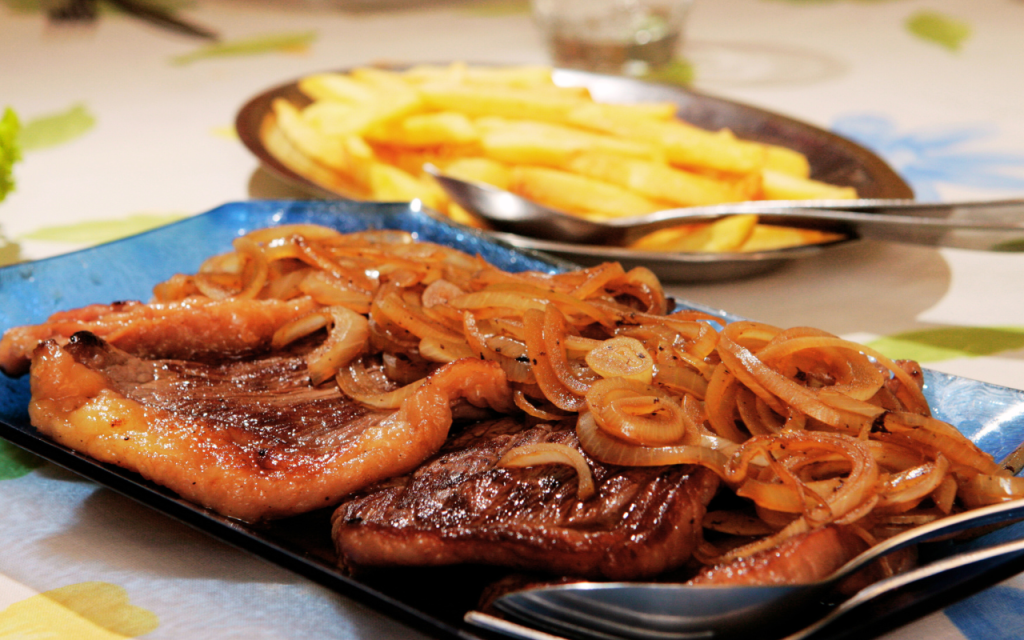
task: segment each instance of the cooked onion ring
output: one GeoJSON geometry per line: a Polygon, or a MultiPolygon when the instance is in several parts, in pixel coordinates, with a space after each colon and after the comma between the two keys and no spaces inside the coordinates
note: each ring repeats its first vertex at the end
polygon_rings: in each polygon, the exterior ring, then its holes
{"type": "Polygon", "coordinates": [[[576,471],[578,479],[577,494],[579,499],[584,501],[595,495],[596,489],[591,470],[586,460],[580,452],[571,446],[564,444],[547,442],[523,445],[507,451],[497,463],[497,467],[525,467],[549,464],[562,464],[570,466],[576,471]]]}
{"type": "MultiPolygon", "coordinates": [[[[769,548],[790,536],[829,523],[845,525],[869,542],[960,509],[1024,496],[1024,482],[1012,477],[952,426],[931,417],[916,364],[893,361],[871,349],[809,327],[782,329],[761,323],[733,322],[694,309],[669,312],[670,301],[654,274],[642,267],[626,271],[616,262],[564,273],[504,272],[455,249],[416,241],[410,233],[385,230],[346,234],[313,225],[294,225],[251,232],[235,240],[234,251],[206,259],[196,275],[177,275],[153,290],[157,301],[184,300],[191,296],[289,299],[307,295],[323,307],[278,329],[272,343],[277,349],[326,328],[329,336],[309,357],[310,380],[318,384],[334,378],[342,391],[357,401],[378,408],[400,408],[440,365],[467,357],[488,360],[487,371],[500,367],[512,393],[493,410],[524,412],[531,420],[559,420],[578,412],[576,431],[584,453],[605,463],[624,466],[701,465],[717,473],[759,516],[754,524],[729,516],[728,530],[769,536],[722,554],[705,542],[697,556],[722,560],[769,548]]],[[[556,447],[516,451],[517,461],[540,460],[575,466],[585,494],[585,457],[556,447]]]]}

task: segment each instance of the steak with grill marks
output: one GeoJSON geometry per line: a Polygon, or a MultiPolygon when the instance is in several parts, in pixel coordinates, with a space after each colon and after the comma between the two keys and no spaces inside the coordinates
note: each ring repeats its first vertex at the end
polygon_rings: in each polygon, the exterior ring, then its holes
{"type": "Polygon", "coordinates": [[[634,579],[652,576],[685,564],[701,538],[701,522],[707,505],[718,486],[718,477],[705,469],[687,466],[623,468],[605,465],[589,458],[598,494],[585,501],[578,500],[576,473],[566,465],[544,465],[527,468],[498,468],[496,463],[508,449],[534,442],[564,443],[579,448],[572,419],[556,425],[543,424],[526,428],[519,419],[505,418],[473,425],[450,437],[440,452],[410,474],[388,480],[346,500],[333,514],[332,530],[341,566],[353,571],[373,566],[479,563],[591,578],[634,579]]]}
{"type": "Polygon", "coordinates": [[[441,447],[453,420],[452,409],[464,401],[476,407],[506,410],[513,406],[504,374],[496,364],[467,358],[438,368],[397,410],[371,410],[342,395],[336,386],[312,387],[302,354],[269,354],[212,362],[142,359],[115,348],[90,332],[78,332],[64,345],[48,339],[35,350],[31,370],[32,399],[28,410],[34,427],[57,441],[101,461],[126,467],[186,498],[226,515],[249,521],[286,516],[336,504],[346,494],[396,474],[408,472],[441,447]]]}
{"type": "Polygon", "coordinates": [[[39,343],[49,339],[63,345],[77,331],[89,331],[115,346],[136,356],[154,358],[219,359],[269,350],[273,333],[281,326],[316,309],[318,305],[309,296],[289,300],[244,300],[195,297],[173,302],[147,304],[135,301],[91,305],[54,314],[41,324],[16,327],[7,331],[0,340],[0,370],[10,375],[22,375],[28,372],[33,352],[39,343]]]}

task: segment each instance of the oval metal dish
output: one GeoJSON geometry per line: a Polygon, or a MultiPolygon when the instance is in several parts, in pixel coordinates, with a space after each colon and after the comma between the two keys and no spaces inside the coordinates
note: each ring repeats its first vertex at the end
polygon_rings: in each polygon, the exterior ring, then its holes
{"type": "MultiPolygon", "coordinates": [[[[893,169],[874,153],[851,141],[804,122],[755,107],[694,92],[678,86],[653,83],[630,78],[559,69],[554,70],[554,81],[563,86],[586,86],[596,101],[616,103],[670,101],[678,105],[680,119],[713,130],[728,128],[741,138],[788,146],[808,156],[813,178],[832,183],[856,187],[860,196],[870,198],[913,198],[912,189],[893,169]]],[[[792,260],[812,256],[850,240],[753,253],[668,253],[640,251],[611,247],[544,241],[516,235],[494,234],[519,248],[543,251],[587,266],[614,259],[628,266],[645,265],[664,280],[673,282],[729,280],[763,273],[792,260]]],[[[365,199],[366,195],[336,173],[299,154],[278,130],[271,103],[280,97],[300,106],[310,103],[294,81],[270,89],[250,99],[237,113],[235,126],[240,138],[268,172],[318,199],[365,199]]]]}

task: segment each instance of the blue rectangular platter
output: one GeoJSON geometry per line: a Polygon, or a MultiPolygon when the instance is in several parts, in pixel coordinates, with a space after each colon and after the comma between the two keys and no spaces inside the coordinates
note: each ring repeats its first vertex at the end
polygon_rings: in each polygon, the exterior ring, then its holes
{"type": "MultiPolygon", "coordinates": [[[[348,232],[370,229],[401,229],[421,239],[458,248],[510,271],[539,270],[551,272],[573,267],[566,262],[522,251],[471,230],[442,221],[408,203],[254,201],[227,204],[206,213],[139,235],[74,253],[0,269],[0,330],[44,321],[52,313],[94,303],[150,298],[153,286],[177,273],[194,273],[205,258],[230,250],[233,239],[255,229],[283,224],[316,223],[348,232]]],[[[0,376],[0,437],[224,541],[298,573],[437,637],[485,638],[489,634],[462,624],[462,613],[473,607],[482,587],[501,574],[494,570],[469,567],[445,569],[445,583],[461,585],[440,601],[401,585],[437,579],[437,570],[397,570],[357,580],[342,573],[334,566],[327,511],[265,525],[246,525],[198,507],[126,470],[100,463],[45,438],[30,425],[27,413],[29,394],[27,377],[14,379],[0,376]]],[[[926,370],[926,394],[937,417],[955,425],[998,460],[1014,450],[1024,438],[1024,392],[926,370]]],[[[893,602],[879,608],[870,621],[822,637],[839,638],[855,631],[860,637],[877,634],[948,602],[938,597],[930,604],[893,602]]],[[[1024,534],[1020,527],[1011,527],[971,543],[976,546],[1024,534]]],[[[677,301],[677,306],[703,308],[699,304],[677,301]]],[[[976,590],[1002,575],[973,585],[976,590]]],[[[1004,574],[1024,567],[1006,567],[1004,574]]]]}

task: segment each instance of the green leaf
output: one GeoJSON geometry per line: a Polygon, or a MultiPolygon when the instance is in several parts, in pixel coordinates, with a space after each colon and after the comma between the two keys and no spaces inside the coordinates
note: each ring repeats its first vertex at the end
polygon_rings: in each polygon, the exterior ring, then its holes
{"type": "Polygon", "coordinates": [[[22,239],[69,243],[100,244],[147,231],[185,218],[187,214],[135,214],[122,219],[90,221],[60,226],[42,228],[24,235],[22,239]]]}
{"type": "Polygon", "coordinates": [[[42,459],[6,441],[0,440],[0,481],[20,478],[46,462],[42,459]]]}
{"type": "Polygon", "coordinates": [[[971,26],[967,23],[933,11],[918,11],[905,21],[906,27],[913,35],[930,42],[941,45],[952,51],[956,51],[960,49],[963,43],[971,34],[971,26]]]}
{"type": "Polygon", "coordinates": [[[21,159],[21,153],[19,145],[19,139],[20,123],[14,111],[8,107],[0,120],[0,201],[4,200],[7,194],[13,190],[15,186],[13,171],[14,164],[21,159]]]}
{"type": "Polygon", "coordinates": [[[18,263],[22,261],[21,248],[19,244],[12,242],[0,233],[0,266],[5,266],[18,263]]]}
{"type": "Polygon", "coordinates": [[[95,127],[96,119],[83,104],[76,104],[65,111],[46,115],[31,120],[26,123],[19,137],[19,141],[23,151],[27,152],[56,146],[66,143],[83,135],[95,127]]]}
{"type": "Polygon", "coordinates": [[[989,250],[1001,252],[1024,252],[1024,240],[1018,240],[1011,240],[995,244],[989,250]]]}
{"type": "Polygon", "coordinates": [[[45,8],[43,5],[43,0],[3,0],[2,4],[6,5],[11,12],[20,13],[45,13],[45,8]]]}
{"type": "Polygon", "coordinates": [[[644,76],[645,80],[670,84],[675,84],[685,86],[689,86],[694,81],[694,69],[692,64],[686,60],[682,59],[676,59],[664,67],[651,71],[644,76]]]}
{"type": "Polygon", "coordinates": [[[528,14],[530,11],[530,4],[525,0],[479,0],[476,2],[468,5],[461,10],[467,14],[482,17],[501,17],[511,15],[517,15],[528,14]]]}
{"type": "Polygon", "coordinates": [[[172,59],[173,64],[183,65],[202,59],[211,58],[263,54],[283,51],[304,50],[315,41],[317,35],[315,31],[306,32],[264,35],[214,44],[199,49],[191,53],[178,56],[172,59]]]}
{"type": "Polygon", "coordinates": [[[867,345],[893,359],[911,359],[920,362],[934,362],[959,358],[985,356],[1024,348],[1024,327],[945,327],[898,334],[873,341],[867,345]]]}

